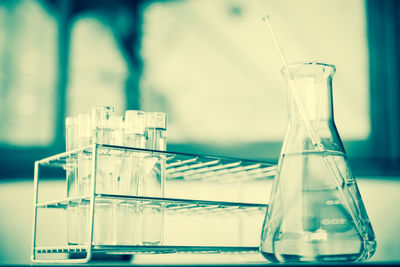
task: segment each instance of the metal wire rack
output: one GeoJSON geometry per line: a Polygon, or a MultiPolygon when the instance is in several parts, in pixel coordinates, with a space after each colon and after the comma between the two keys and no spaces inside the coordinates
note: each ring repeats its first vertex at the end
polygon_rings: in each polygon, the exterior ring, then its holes
{"type": "Polygon", "coordinates": [[[174,246],[162,245],[158,246],[130,245],[98,245],[93,242],[93,231],[95,203],[99,201],[109,201],[115,203],[121,202],[144,206],[157,204],[163,207],[166,213],[200,214],[205,216],[211,214],[215,215],[232,214],[236,216],[255,214],[265,214],[267,204],[186,199],[108,194],[96,192],[96,160],[99,155],[108,155],[124,157],[137,157],[141,158],[150,157],[162,158],[166,164],[166,180],[196,181],[210,181],[224,183],[243,181],[269,179],[276,173],[276,165],[266,162],[232,158],[179,153],[117,146],[98,144],[55,155],[35,162],[34,185],[34,222],[33,229],[32,262],[84,263],[89,261],[95,253],[118,254],[159,253],[214,253],[218,252],[239,253],[257,252],[259,247],[239,246],[174,246]],[[66,210],[70,207],[84,204],[89,207],[89,230],[88,243],[77,245],[69,245],[66,241],[64,245],[47,245],[43,246],[37,244],[39,210],[50,209],[66,210]],[[90,194],[77,197],[62,197],[53,200],[39,201],[39,191],[40,169],[46,167],[54,167],[66,169],[70,160],[76,159],[83,154],[92,159],[92,177],[90,187],[90,194]]]}

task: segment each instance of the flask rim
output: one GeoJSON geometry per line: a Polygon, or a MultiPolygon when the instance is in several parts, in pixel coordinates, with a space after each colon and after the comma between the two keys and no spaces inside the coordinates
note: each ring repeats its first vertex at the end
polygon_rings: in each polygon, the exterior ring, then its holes
{"type": "Polygon", "coordinates": [[[297,62],[289,64],[285,66],[280,70],[283,75],[288,74],[292,75],[296,74],[296,70],[298,70],[306,66],[314,66],[315,70],[319,70],[318,68],[319,66],[321,71],[330,75],[333,75],[336,71],[336,66],[332,64],[325,63],[314,61],[300,61],[302,62],[297,62]]]}

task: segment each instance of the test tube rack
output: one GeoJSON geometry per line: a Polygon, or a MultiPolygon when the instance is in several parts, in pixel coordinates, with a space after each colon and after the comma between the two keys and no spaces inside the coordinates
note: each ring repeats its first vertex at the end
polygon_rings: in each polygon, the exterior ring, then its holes
{"type": "Polygon", "coordinates": [[[107,194],[96,192],[96,163],[99,155],[122,155],[126,157],[131,155],[136,156],[141,153],[142,157],[149,156],[161,158],[166,161],[166,180],[196,181],[217,181],[223,183],[271,179],[276,171],[276,165],[267,162],[214,156],[209,156],[116,146],[101,144],[94,144],[89,146],[51,156],[35,162],[34,177],[34,189],[32,255],[32,262],[37,263],[88,263],[95,254],[110,254],[127,255],[143,253],[241,253],[258,252],[258,246],[206,246],[179,245],[175,246],[165,245],[154,246],[142,245],[98,245],[93,242],[93,232],[96,201],[101,200],[133,202],[139,205],[145,205],[149,203],[155,203],[163,206],[166,213],[182,213],[187,214],[198,213],[205,217],[209,214],[224,214],[245,215],[257,213],[265,214],[268,204],[219,201],[156,197],[107,194]],[[88,241],[80,245],[71,245],[66,241],[61,243],[57,241],[53,244],[39,244],[38,239],[39,231],[38,222],[40,215],[40,210],[57,210],[65,212],[69,206],[79,203],[87,203],[89,210],[88,241]],[[48,167],[65,168],[68,160],[77,158],[82,152],[92,158],[91,165],[90,194],[77,197],[62,197],[55,199],[43,201],[40,196],[39,181],[44,179],[40,176],[41,170],[48,167]]]}

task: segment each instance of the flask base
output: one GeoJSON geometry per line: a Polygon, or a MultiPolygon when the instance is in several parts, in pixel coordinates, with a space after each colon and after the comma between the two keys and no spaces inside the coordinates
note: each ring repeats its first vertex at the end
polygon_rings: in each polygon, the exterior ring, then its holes
{"type": "Polygon", "coordinates": [[[359,260],[360,254],[347,254],[327,255],[320,255],[313,257],[301,255],[283,254],[279,255],[279,259],[275,254],[271,253],[264,252],[260,251],[263,256],[263,257],[270,261],[275,263],[284,262],[353,262],[359,260]]]}

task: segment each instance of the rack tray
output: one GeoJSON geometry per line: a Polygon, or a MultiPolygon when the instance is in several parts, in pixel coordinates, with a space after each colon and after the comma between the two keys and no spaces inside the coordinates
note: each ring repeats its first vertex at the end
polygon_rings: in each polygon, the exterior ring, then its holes
{"type": "Polygon", "coordinates": [[[38,161],[35,163],[43,166],[60,167],[65,167],[68,159],[73,159],[77,158],[79,154],[83,153],[89,156],[93,155],[93,149],[96,149],[99,154],[104,155],[142,157],[163,157],[166,161],[167,174],[166,178],[170,180],[197,180],[208,181],[227,182],[270,178],[276,173],[276,165],[269,162],[258,161],[254,160],[211,156],[153,150],[100,144],[94,146],[90,146],[67,152],[58,154],[38,161]]]}
{"type": "MultiPolygon", "coordinates": [[[[130,254],[154,254],[177,253],[244,253],[257,253],[260,249],[257,247],[213,246],[116,246],[104,246],[96,245],[92,247],[91,253],[95,254],[98,253],[117,254],[121,254],[125,255],[130,254]]],[[[88,253],[88,248],[85,246],[54,246],[50,247],[35,247],[35,253],[40,254],[79,254],[88,253]]]]}
{"type": "MultiPolygon", "coordinates": [[[[166,198],[146,197],[130,196],[107,194],[96,194],[97,198],[95,199],[103,200],[107,200],[115,202],[130,202],[142,205],[153,204],[163,205],[167,212],[191,214],[189,213],[207,213],[212,212],[213,214],[234,213],[237,215],[243,215],[251,213],[262,213],[264,214],[268,205],[264,204],[252,203],[226,202],[186,199],[166,198]]],[[[65,209],[72,205],[85,202],[90,203],[90,197],[76,197],[74,198],[68,198],[55,201],[50,201],[36,204],[37,208],[58,208],[65,209]]]]}

